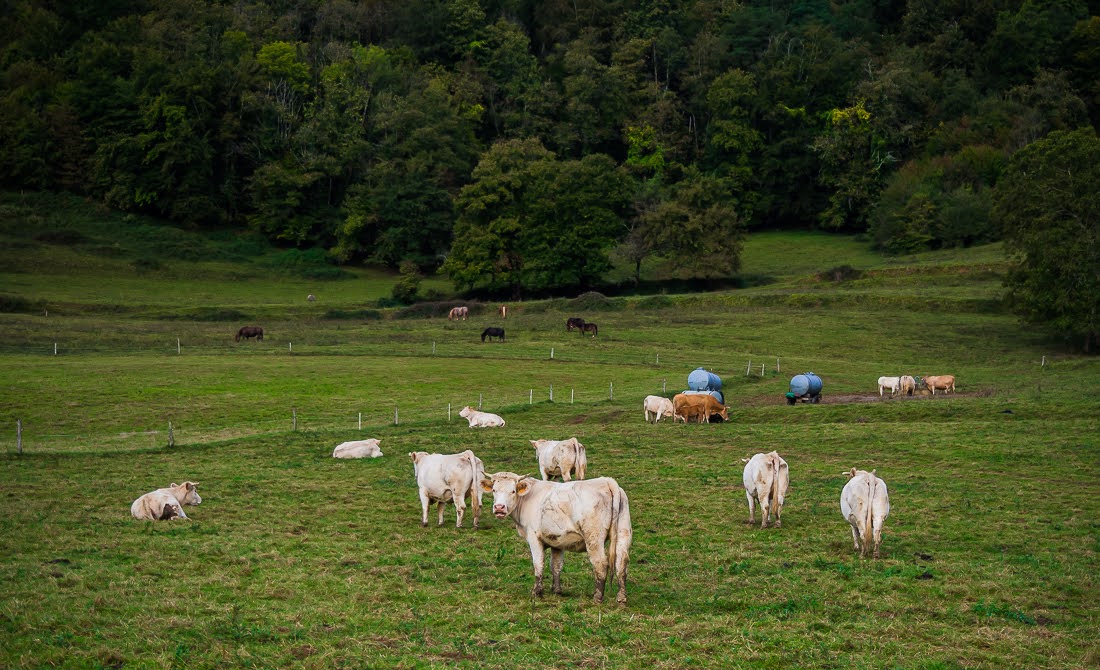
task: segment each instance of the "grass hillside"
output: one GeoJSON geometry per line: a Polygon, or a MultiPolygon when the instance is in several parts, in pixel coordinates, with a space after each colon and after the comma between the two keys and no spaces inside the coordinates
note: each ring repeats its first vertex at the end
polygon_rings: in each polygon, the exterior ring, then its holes
{"type": "Polygon", "coordinates": [[[139,275],[136,245],[115,258],[91,251],[112,238],[58,212],[37,215],[95,241],[54,243],[5,219],[1,292],[50,309],[0,313],[0,603],[0,668],[436,667],[781,668],[1093,668],[1100,660],[1095,630],[1100,519],[1100,362],[1065,352],[1000,309],[999,249],[981,248],[897,258],[880,258],[852,239],[789,232],[753,236],[746,247],[745,272],[772,277],[769,284],[737,291],[611,299],[594,296],[513,304],[506,322],[476,304],[468,321],[452,322],[419,309],[363,311],[368,276],[323,281],[264,271],[263,254],[214,261],[157,259],[161,268],[139,275]],[[562,596],[531,597],[531,559],[510,523],[482,513],[483,530],[455,529],[452,506],[443,527],[423,527],[408,451],[476,452],[491,471],[537,472],[529,439],[573,437],[587,445],[590,477],[613,476],[628,493],[634,530],[626,608],[592,603],[593,577],[584,555],[566,556],[562,596]],[[877,469],[892,497],[880,560],[859,560],[838,503],[846,469],[877,469]],[[697,365],[721,375],[732,420],[719,425],[644,424],[643,396],[678,392],[697,365]],[[740,459],[775,449],[791,464],[791,485],[780,529],[748,528],[740,459]],[[183,480],[198,481],[203,500],[186,521],[137,522],[128,507],[142,493],[183,480]],[[879,397],[879,375],[956,374],[957,394],[879,397]],[[824,403],[787,406],[782,398],[792,374],[810,370],[824,379],[824,403]],[[377,436],[384,458],[339,462],[329,456],[338,442],[377,436]],[[470,430],[456,411],[478,403],[508,420],[502,429],[470,430]],[[564,331],[570,315],[599,323],[596,339],[564,331]],[[233,342],[232,335],[244,322],[265,327],[264,341],[233,342]],[[861,269],[861,278],[837,282],[820,274],[843,264],[861,269]],[[480,342],[488,325],[506,327],[506,343],[480,342]],[[17,454],[15,422],[22,425],[23,454],[17,454]]]}

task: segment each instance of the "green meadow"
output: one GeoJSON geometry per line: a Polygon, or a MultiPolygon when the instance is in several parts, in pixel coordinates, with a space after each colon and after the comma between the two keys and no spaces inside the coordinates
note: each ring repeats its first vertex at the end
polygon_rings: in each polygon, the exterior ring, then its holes
{"type": "Polygon", "coordinates": [[[9,221],[38,215],[37,228],[69,232],[35,240],[25,225],[5,224],[0,273],[0,524],[0,668],[511,668],[519,666],[602,668],[1092,668],[1100,664],[1097,611],[1100,535],[1100,364],[1019,323],[1000,307],[1001,250],[995,246],[886,259],[852,238],[790,233],[756,234],[745,247],[744,272],[771,280],[755,288],[703,294],[514,303],[504,323],[488,305],[464,322],[369,306],[389,293],[393,275],[349,269],[338,277],[311,277],[268,260],[279,252],[244,249],[240,241],[179,237],[179,248],[208,245],[221,260],[189,259],[134,238],[113,251],[108,223],[5,199],[9,221]],[[590,477],[613,476],[629,494],[634,533],[626,607],[594,604],[592,571],[584,555],[567,555],[561,596],[532,597],[531,558],[510,524],[483,513],[481,530],[455,528],[452,506],[442,527],[423,528],[409,451],[476,452],[489,471],[538,472],[530,439],[573,437],[588,448],[590,477]],[[846,469],[877,469],[892,496],[880,560],[859,560],[838,504],[846,469]],[[678,392],[698,365],[723,377],[731,421],[707,425],[642,422],[644,395],[678,392]],[[748,527],[741,458],[775,449],[790,463],[791,484],[780,530],[748,527]],[[138,522],[128,507],[140,494],[183,480],[197,481],[204,501],[179,522],[138,522]],[[955,374],[957,394],[880,399],[876,378],[896,374],[955,374]],[[782,398],[791,375],[807,370],[824,379],[824,403],[787,406],[782,398]],[[378,437],[385,457],[357,462],[330,458],[336,443],[378,437]],[[507,419],[505,428],[470,430],[456,412],[477,403],[507,419]],[[834,283],[818,274],[845,263],[864,271],[859,279],[834,283]],[[570,315],[599,323],[596,339],[564,331],[570,315]],[[232,341],[240,325],[263,325],[264,341],[232,341]],[[480,342],[488,325],[506,327],[507,342],[480,342]],[[16,421],[22,424],[22,454],[17,453],[16,421]]]}

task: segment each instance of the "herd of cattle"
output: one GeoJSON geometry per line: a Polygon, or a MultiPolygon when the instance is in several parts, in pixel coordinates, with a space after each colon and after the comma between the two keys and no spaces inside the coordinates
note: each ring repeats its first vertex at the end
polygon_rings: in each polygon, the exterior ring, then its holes
{"type": "MultiPolygon", "coordinates": [[[[541,479],[506,471],[487,474],[482,460],[470,450],[451,455],[415,451],[409,453],[419,494],[422,526],[427,526],[429,507],[437,504],[438,525],[443,526],[446,503],[455,505],[456,527],[462,527],[468,498],[475,529],[479,528],[483,493],[492,494],[492,514],[499,520],[511,518],[520,537],[528,543],[534,572],[533,595],[542,596],[545,550],[551,550],[552,593],[560,594],[564,552],[586,552],[595,576],[595,602],[602,602],[608,580],[618,581],[617,603],[627,604],[626,577],[633,534],[628,495],[613,477],[585,478],[588,465],[587,451],[575,436],[565,440],[530,440],[541,479]]],[[[878,559],[884,521],[890,512],[886,484],[874,473],[851,468],[840,498],[841,513],[851,527],[854,548],[864,558],[869,552],[878,559]]],[[[748,525],[755,524],[756,507],[761,508],[761,528],[781,527],[781,512],[789,485],[789,464],[775,451],[757,454],[744,461],[743,480],[749,511],[748,525]]],[[[182,506],[201,504],[196,482],[186,482],[147,493],[132,502],[131,515],[140,520],[188,519],[182,506]]],[[[710,395],[684,396],[690,403],[680,406],[664,397],[648,396],[643,404],[647,422],[651,413],[686,419],[694,414],[710,412],[709,400],[723,408],[710,395]],[[696,412],[697,400],[703,403],[703,409],[696,412]]],[[[382,458],[378,438],[340,443],[332,452],[334,458],[382,458]]],[[[468,420],[470,427],[504,427],[505,421],[500,416],[466,407],[458,413],[468,420]]]]}
{"type": "Polygon", "coordinates": [[[888,390],[891,396],[903,394],[912,396],[922,385],[934,395],[937,390],[942,390],[945,394],[949,391],[955,391],[955,377],[951,375],[925,376],[921,379],[908,375],[902,376],[883,376],[878,379],[878,386],[880,397],[888,390]]]}

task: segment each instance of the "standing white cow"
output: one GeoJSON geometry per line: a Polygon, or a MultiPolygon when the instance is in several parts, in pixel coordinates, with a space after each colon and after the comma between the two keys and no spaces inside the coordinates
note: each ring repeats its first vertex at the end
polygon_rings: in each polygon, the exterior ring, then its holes
{"type": "Polygon", "coordinates": [[[916,381],[914,377],[909,375],[900,376],[900,385],[899,392],[908,396],[912,396],[915,391],[916,391],[917,387],[916,381]]]}
{"type": "Polygon", "coordinates": [[[850,478],[844,487],[841,496],[841,513],[851,526],[854,549],[859,550],[861,558],[871,551],[875,559],[880,557],[881,536],[883,524],[890,511],[889,497],[886,485],[882,479],[877,477],[874,469],[870,473],[853,468],[845,474],[850,478]]]}
{"type": "Polygon", "coordinates": [[[422,508],[422,526],[427,526],[428,510],[432,502],[438,503],[438,525],[442,526],[446,502],[453,502],[456,509],[456,528],[461,527],[466,507],[465,497],[469,495],[474,517],[473,528],[479,528],[482,494],[478,484],[485,474],[482,461],[469,450],[456,454],[429,454],[423,451],[411,452],[409,456],[414,464],[414,474],[417,480],[422,508]]]}
{"type": "Polygon", "coordinates": [[[889,377],[883,376],[878,379],[878,385],[881,398],[884,390],[889,390],[891,396],[895,395],[898,391],[901,385],[901,378],[897,376],[889,377]]]}
{"type": "Polygon", "coordinates": [[[347,459],[374,458],[382,457],[383,455],[379,448],[380,440],[371,438],[371,439],[344,442],[336,446],[332,454],[333,458],[347,459]]]}
{"type": "Polygon", "coordinates": [[[132,503],[131,513],[134,518],[142,520],[169,520],[175,518],[188,518],[182,509],[182,505],[199,505],[202,501],[196,489],[198,484],[194,482],[185,482],[181,484],[172,483],[169,488],[162,488],[142,495],[132,503]]]}
{"type": "Polygon", "coordinates": [[[658,423],[662,416],[669,416],[675,418],[675,413],[672,400],[661,396],[649,395],[644,399],[643,406],[646,422],[648,423],[650,419],[650,414],[653,413],[655,417],[653,423],[658,423]]]}
{"type": "Polygon", "coordinates": [[[626,580],[629,551],[632,541],[632,530],[628,499],[625,492],[614,479],[605,477],[589,480],[560,483],[539,480],[509,472],[499,472],[481,480],[482,490],[493,493],[493,513],[499,520],[511,516],[519,535],[527,541],[532,559],[535,582],[532,593],[541,597],[543,593],[543,576],[546,547],[551,548],[552,592],[561,595],[560,576],[564,562],[564,551],[586,552],[594,570],[596,603],[603,603],[606,580],[618,578],[617,602],[623,605],[627,603],[626,580]]]}
{"type": "Polygon", "coordinates": [[[774,526],[778,528],[781,524],[781,512],[789,485],[789,472],[788,463],[775,451],[766,454],[762,453],[755,454],[751,459],[747,459],[743,474],[743,480],[750,513],[747,523],[752,526],[755,522],[755,511],[754,500],[759,502],[762,517],[761,528],[768,528],[770,515],[773,511],[775,518],[774,526]]]}
{"type": "Polygon", "coordinates": [[[584,445],[574,437],[567,440],[555,441],[542,439],[530,441],[535,450],[539,466],[539,470],[543,480],[548,480],[553,476],[561,476],[564,482],[568,482],[574,477],[579,480],[584,480],[587,464],[586,451],[584,445]]]}
{"type": "Polygon", "coordinates": [[[465,406],[459,413],[460,416],[467,419],[469,423],[469,427],[502,427],[506,424],[502,417],[491,413],[478,411],[469,406],[465,406]]]}

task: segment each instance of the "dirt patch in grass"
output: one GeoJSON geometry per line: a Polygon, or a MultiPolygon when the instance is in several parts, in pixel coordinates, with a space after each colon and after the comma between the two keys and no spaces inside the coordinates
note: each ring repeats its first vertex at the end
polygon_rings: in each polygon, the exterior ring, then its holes
{"type": "MultiPolygon", "coordinates": [[[[989,397],[994,393],[991,389],[984,389],[967,393],[938,394],[934,397],[929,393],[918,393],[911,396],[903,395],[893,396],[880,396],[876,393],[856,394],[822,394],[820,404],[856,404],[882,402],[914,401],[921,400],[937,400],[958,397],[970,397],[974,398],[989,397]]],[[[768,394],[745,399],[741,404],[748,407],[755,407],[786,404],[786,397],[782,394],[768,394]]]]}

